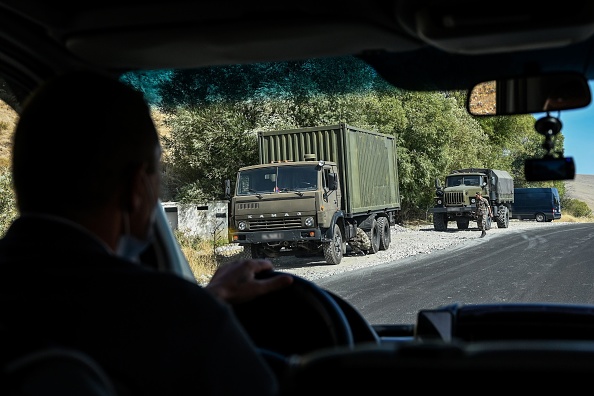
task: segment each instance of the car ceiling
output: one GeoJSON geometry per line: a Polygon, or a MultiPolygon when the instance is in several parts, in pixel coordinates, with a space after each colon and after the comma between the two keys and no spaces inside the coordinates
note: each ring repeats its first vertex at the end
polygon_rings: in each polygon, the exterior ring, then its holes
{"type": "Polygon", "coordinates": [[[313,57],[355,55],[368,62],[389,82],[405,89],[459,89],[481,80],[492,79],[504,70],[506,74],[526,74],[560,70],[562,66],[594,78],[592,66],[594,18],[594,2],[570,0],[551,10],[542,5],[531,7],[508,1],[490,3],[482,8],[469,1],[398,0],[392,1],[369,0],[350,4],[337,1],[318,1],[245,3],[147,0],[106,0],[96,3],[91,0],[83,2],[35,0],[0,0],[0,60],[4,71],[12,71],[23,86],[29,87],[56,73],[75,68],[94,68],[115,73],[134,69],[185,68],[202,66],[303,59],[313,57]],[[514,53],[501,54],[504,49],[514,53]]]}

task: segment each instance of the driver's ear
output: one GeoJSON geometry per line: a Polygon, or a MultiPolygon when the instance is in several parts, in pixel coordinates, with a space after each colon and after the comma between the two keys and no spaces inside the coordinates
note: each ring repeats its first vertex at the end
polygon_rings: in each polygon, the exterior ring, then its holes
{"type": "Polygon", "coordinates": [[[135,213],[141,207],[146,194],[143,178],[146,177],[146,165],[142,165],[136,167],[131,171],[126,183],[124,186],[122,194],[122,207],[130,213],[135,213]]]}

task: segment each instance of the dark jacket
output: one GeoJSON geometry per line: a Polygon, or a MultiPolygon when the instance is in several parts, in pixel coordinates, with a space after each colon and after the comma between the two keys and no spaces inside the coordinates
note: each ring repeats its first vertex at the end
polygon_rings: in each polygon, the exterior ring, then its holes
{"type": "Polygon", "coordinates": [[[53,344],[80,349],[96,359],[117,383],[123,384],[135,394],[151,395],[256,394],[272,394],[276,389],[275,379],[228,306],[218,300],[198,285],[175,275],[147,269],[114,256],[97,239],[67,223],[45,218],[23,216],[16,220],[0,243],[0,300],[2,308],[0,323],[2,331],[10,333],[12,338],[4,341],[16,353],[23,347],[53,344]]]}

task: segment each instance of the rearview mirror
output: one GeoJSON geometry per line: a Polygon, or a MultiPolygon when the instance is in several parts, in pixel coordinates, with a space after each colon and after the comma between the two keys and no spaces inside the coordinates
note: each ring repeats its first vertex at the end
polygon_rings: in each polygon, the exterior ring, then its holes
{"type": "Polygon", "coordinates": [[[574,109],[588,106],[591,101],[591,94],[586,78],[579,73],[556,73],[546,75],[517,77],[499,80],[488,81],[475,85],[471,90],[467,99],[467,109],[471,115],[481,116],[527,114],[574,109]]]}

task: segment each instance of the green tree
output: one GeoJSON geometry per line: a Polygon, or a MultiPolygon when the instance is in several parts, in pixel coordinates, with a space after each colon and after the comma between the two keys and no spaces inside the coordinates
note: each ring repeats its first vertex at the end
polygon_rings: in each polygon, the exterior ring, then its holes
{"type": "Polygon", "coordinates": [[[234,181],[237,169],[242,166],[257,163],[257,151],[254,130],[254,120],[258,117],[253,113],[259,111],[257,106],[221,104],[211,104],[187,108],[180,108],[166,121],[171,129],[171,136],[164,138],[164,148],[168,154],[165,166],[164,189],[170,193],[172,199],[182,202],[197,201],[204,201],[223,198],[224,188],[224,180],[229,179],[234,181]]]}
{"type": "Polygon", "coordinates": [[[562,198],[561,201],[562,211],[573,216],[578,217],[592,217],[592,211],[585,202],[576,199],[566,198],[562,198]]]}
{"type": "MultiPolygon", "coordinates": [[[[256,132],[334,124],[345,122],[357,127],[394,135],[398,137],[398,163],[404,216],[424,217],[433,202],[435,177],[441,180],[454,169],[474,167],[503,169],[510,172],[520,185],[524,183],[523,159],[543,155],[542,138],[534,129],[534,116],[502,117],[472,117],[465,109],[466,93],[462,91],[442,92],[408,92],[390,86],[368,65],[353,56],[302,61],[239,65],[170,72],[160,79],[150,73],[128,80],[148,93],[158,87],[159,107],[166,114],[171,136],[164,141],[168,154],[165,165],[167,189],[177,201],[220,199],[224,178],[233,180],[239,166],[257,163],[256,132]]],[[[558,148],[563,146],[561,135],[558,148]]]]}
{"type": "Polygon", "coordinates": [[[16,218],[18,213],[16,207],[15,195],[12,186],[12,175],[10,169],[7,167],[0,167],[0,236],[4,235],[11,223],[16,218]]]}

